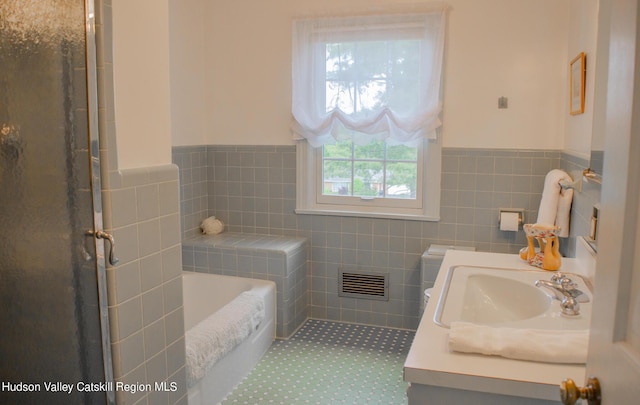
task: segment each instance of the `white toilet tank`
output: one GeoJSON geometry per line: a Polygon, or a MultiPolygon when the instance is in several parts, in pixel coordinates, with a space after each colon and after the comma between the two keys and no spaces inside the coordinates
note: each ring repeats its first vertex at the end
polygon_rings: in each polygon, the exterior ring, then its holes
{"type": "Polygon", "coordinates": [[[432,288],[436,279],[445,254],[447,250],[456,250],[475,251],[476,247],[432,244],[422,255],[421,260],[421,289],[424,293],[424,298],[420,302],[420,314],[421,316],[428,300],[426,290],[432,288]]]}

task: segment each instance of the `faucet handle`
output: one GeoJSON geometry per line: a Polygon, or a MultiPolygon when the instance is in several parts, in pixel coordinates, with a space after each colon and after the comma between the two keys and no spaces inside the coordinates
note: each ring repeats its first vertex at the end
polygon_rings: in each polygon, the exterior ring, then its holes
{"type": "Polygon", "coordinates": [[[559,283],[561,287],[568,291],[572,291],[576,289],[577,285],[574,281],[567,277],[565,277],[561,279],[560,278],[559,283]]]}
{"type": "Polygon", "coordinates": [[[551,281],[563,289],[568,292],[576,291],[578,293],[583,293],[577,289],[578,284],[566,275],[562,273],[558,273],[551,276],[551,281]]]}
{"type": "Polygon", "coordinates": [[[561,281],[561,287],[565,290],[567,294],[573,298],[578,302],[582,303],[586,303],[590,302],[588,295],[584,293],[584,292],[577,288],[578,284],[574,282],[570,279],[566,278],[561,281]]]}
{"type": "Polygon", "coordinates": [[[574,298],[569,296],[565,296],[562,300],[560,306],[563,314],[569,316],[574,316],[579,315],[580,311],[580,306],[578,301],[574,298]]]}

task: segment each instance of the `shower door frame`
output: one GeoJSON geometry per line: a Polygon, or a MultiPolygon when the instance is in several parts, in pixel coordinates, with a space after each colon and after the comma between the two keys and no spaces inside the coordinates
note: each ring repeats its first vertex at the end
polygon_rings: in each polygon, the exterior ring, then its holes
{"type": "MultiPolygon", "coordinates": [[[[93,203],[93,213],[94,229],[88,231],[94,238],[96,257],[96,273],[98,293],[100,324],[102,339],[102,347],[105,382],[112,383],[114,379],[108,308],[105,249],[103,240],[95,237],[96,232],[103,229],[102,191],[100,157],[100,141],[98,107],[97,61],[95,0],[85,0],[85,21],[86,67],[87,85],[88,121],[91,191],[93,203]]],[[[107,405],[116,405],[115,391],[107,389],[106,394],[107,405]]],[[[110,249],[115,248],[111,244],[110,249]]],[[[113,384],[107,384],[113,388],[113,384]]]]}

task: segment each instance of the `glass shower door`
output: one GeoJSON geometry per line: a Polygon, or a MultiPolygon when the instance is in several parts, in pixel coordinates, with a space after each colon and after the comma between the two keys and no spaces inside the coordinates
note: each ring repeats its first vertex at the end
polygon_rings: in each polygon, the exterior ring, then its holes
{"type": "Polygon", "coordinates": [[[97,155],[92,159],[90,144],[90,96],[95,93],[94,73],[87,69],[88,50],[84,0],[0,2],[0,385],[0,403],[94,404],[107,403],[109,386],[103,385],[111,366],[104,361],[104,310],[101,316],[100,305],[105,296],[99,293],[98,259],[103,260],[92,236],[96,223],[102,224],[98,203],[98,221],[94,222],[94,201],[92,197],[92,181],[100,177],[91,175],[97,155]]]}

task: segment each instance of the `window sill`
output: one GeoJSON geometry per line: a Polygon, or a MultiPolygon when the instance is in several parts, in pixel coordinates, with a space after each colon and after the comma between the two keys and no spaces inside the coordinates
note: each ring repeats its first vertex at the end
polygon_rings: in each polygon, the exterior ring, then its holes
{"type": "Polygon", "coordinates": [[[334,216],[353,217],[380,218],[406,220],[419,221],[439,221],[439,217],[402,213],[369,212],[341,210],[313,209],[306,208],[308,209],[296,209],[294,213],[305,215],[319,215],[334,216]]]}

